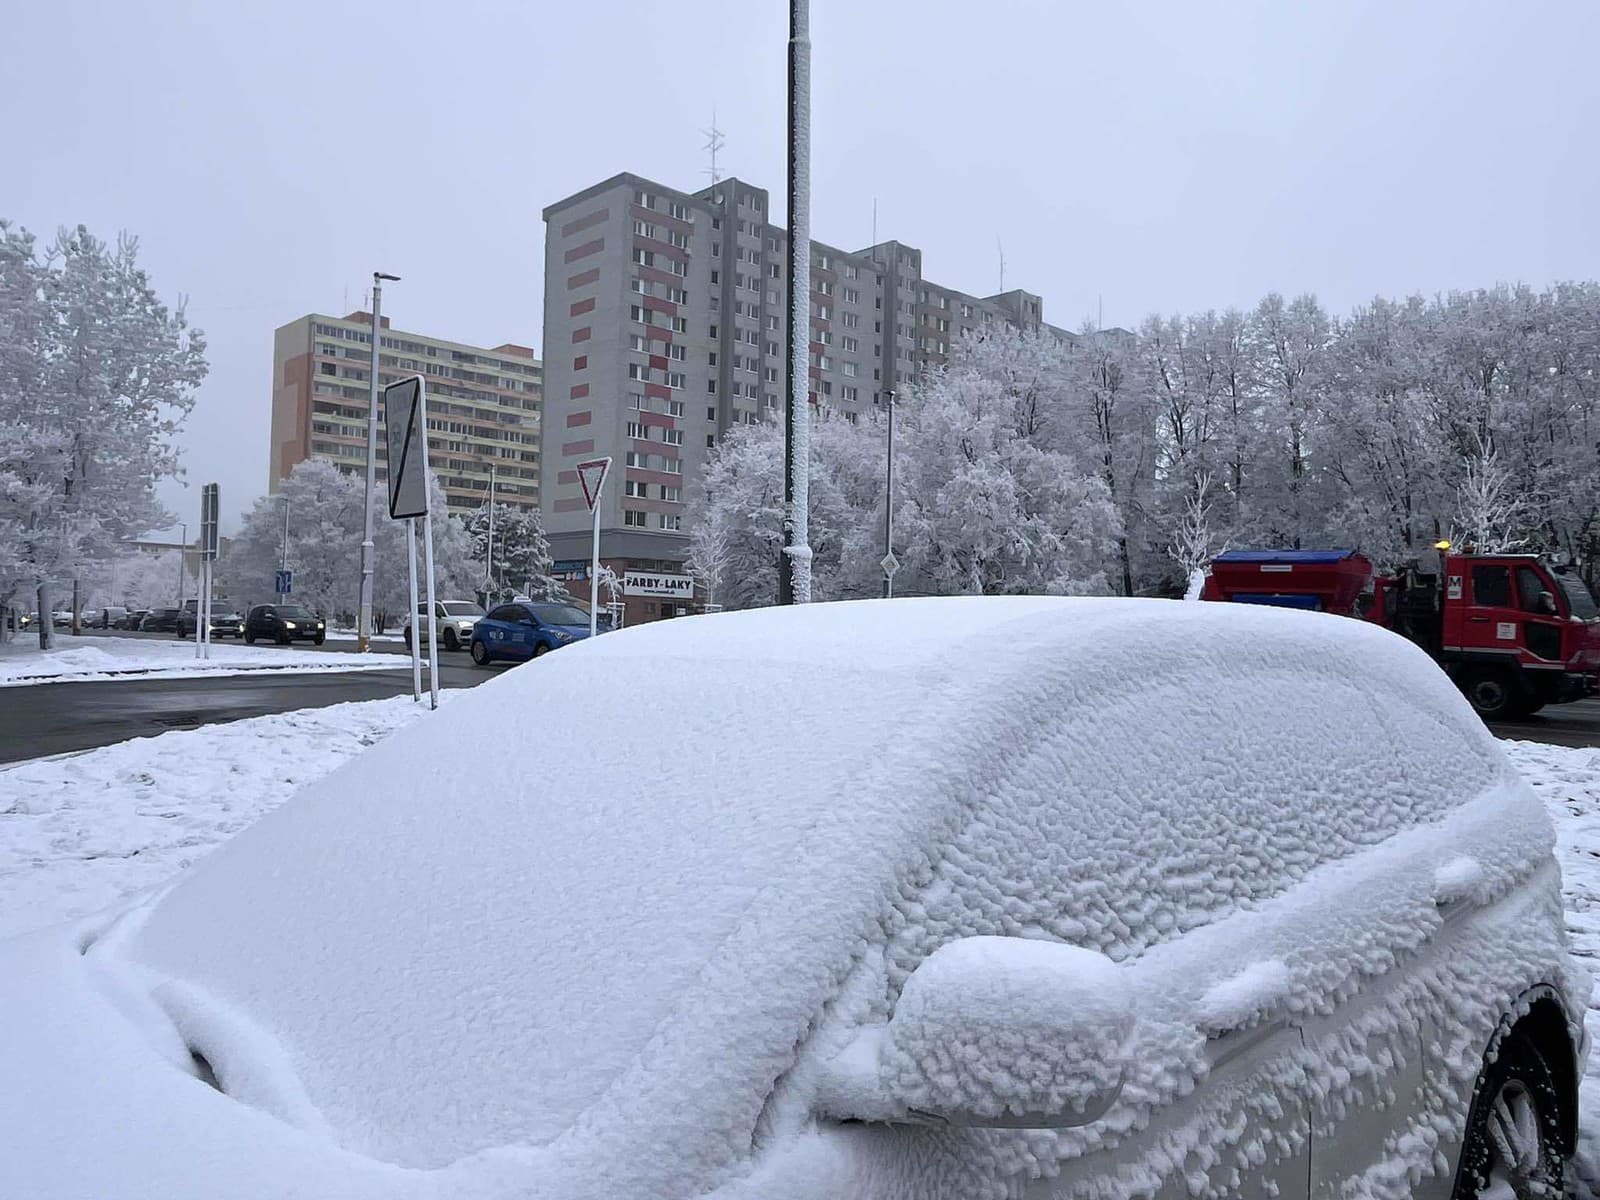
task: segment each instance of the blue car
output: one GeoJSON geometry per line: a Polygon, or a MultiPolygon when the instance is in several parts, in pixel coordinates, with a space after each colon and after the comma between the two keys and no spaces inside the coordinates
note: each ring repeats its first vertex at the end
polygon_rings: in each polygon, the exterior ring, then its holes
{"type": "Polygon", "coordinates": [[[497,660],[520,661],[538,657],[570,642],[586,638],[589,632],[589,615],[584,611],[569,604],[533,601],[520,601],[496,607],[475,623],[472,630],[470,650],[473,661],[481,667],[497,660]]]}

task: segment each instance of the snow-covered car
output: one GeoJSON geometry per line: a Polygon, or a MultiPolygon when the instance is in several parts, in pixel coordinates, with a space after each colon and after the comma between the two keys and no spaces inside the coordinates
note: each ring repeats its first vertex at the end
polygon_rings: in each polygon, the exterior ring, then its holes
{"type": "MultiPolygon", "coordinates": [[[[470,644],[473,626],[484,614],[483,608],[474,601],[466,600],[435,601],[435,619],[440,648],[456,652],[470,644]]],[[[421,645],[427,646],[427,608],[425,603],[418,606],[414,622],[409,616],[402,628],[402,639],[409,648],[414,626],[421,629],[421,645]]]]}
{"type": "Polygon", "coordinates": [[[1549,818],[1457,690],[1418,648],[1379,628],[1315,613],[1158,601],[1010,597],[875,601],[693,617],[630,628],[490,680],[321,779],[159,891],[120,911],[0,944],[0,1157],[8,1190],[23,1197],[638,1200],[965,1200],[981,1198],[1555,1196],[1573,1140],[1587,975],[1568,961],[1549,818]],[[458,770],[460,746],[503,747],[458,770]]]}

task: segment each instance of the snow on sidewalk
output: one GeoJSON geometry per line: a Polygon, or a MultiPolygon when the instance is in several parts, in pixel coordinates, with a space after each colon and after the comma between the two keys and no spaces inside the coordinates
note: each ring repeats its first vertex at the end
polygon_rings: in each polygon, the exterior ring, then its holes
{"type": "Polygon", "coordinates": [[[163,883],[308,783],[430,710],[407,696],[287,712],[135,739],[79,754],[25,762],[0,769],[0,938],[96,911],[143,889],[163,883]]]}
{"type": "Polygon", "coordinates": [[[0,647],[0,687],[71,681],[188,677],[195,674],[230,675],[272,670],[305,671],[344,671],[406,668],[411,662],[408,654],[369,653],[361,656],[285,647],[262,647],[214,642],[209,659],[196,659],[194,641],[170,641],[57,634],[57,649],[39,651],[36,642],[17,641],[0,647]]]}

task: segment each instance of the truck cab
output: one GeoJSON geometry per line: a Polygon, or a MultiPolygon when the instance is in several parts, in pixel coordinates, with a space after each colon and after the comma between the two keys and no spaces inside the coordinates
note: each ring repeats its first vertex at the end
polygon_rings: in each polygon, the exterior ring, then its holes
{"type": "Polygon", "coordinates": [[[1438,659],[1485,717],[1529,714],[1548,704],[1570,702],[1600,692],[1600,613],[1584,582],[1574,573],[1558,574],[1534,555],[1471,555],[1450,553],[1445,556],[1445,576],[1438,659]]]}

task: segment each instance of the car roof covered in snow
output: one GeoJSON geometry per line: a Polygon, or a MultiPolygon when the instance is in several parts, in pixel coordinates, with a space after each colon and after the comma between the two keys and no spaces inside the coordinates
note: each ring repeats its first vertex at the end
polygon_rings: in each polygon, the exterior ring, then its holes
{"type": "Polygon", "coordinates": [[[1221,604],[1017,597],[874,601],[722,614],[641,626],[568,648],[483,684],[327,776],[197,865],[149,911],[128,953],[173,986],[228,1090],[286,1118],[312,1110],[343,1149],[405,1167],[437,1167],[497,1146],[540,1147],[553,1156],[653,1174],[614,1194],[695,1194],[748,1153],[765,1103],[864,949],[893,933],[896,979],[940,941],[975,932],[1060,937],[1124,959],[1284,890],[1309,870],[1439,815],[1510,770],[1484,729],[1437,668],[1408,642],[1345,618],[1221,604]]]}

